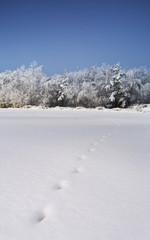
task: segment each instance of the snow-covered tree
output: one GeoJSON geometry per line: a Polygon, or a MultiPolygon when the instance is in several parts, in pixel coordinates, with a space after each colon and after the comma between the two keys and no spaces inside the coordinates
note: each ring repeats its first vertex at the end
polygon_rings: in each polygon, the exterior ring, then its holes
{"type": "Polygon", "coordinates": [[[111,108],[118,107],[127,107],[130,105],[138,103],[150,103],[150,72],[144,68],[125,70],[121,68],[119,64],[112,66],[104,64],[100,67],[94,66],[89,69],[79,70],[72,72],[65,71],[63,75],[56,75],[49,77],[44,74],[42,66],[38,66],[36,62],[34,62],[27,68],[22,66],[14,71],[7,70],[7,71],[0,73],[0,107],[22,107],[26,105],[32,105],[37,106],[41,105],[47,107],[63,106],[64,107],[74,107],[78,106],[89,107],[95,107],[102,106],[111,108]]]}

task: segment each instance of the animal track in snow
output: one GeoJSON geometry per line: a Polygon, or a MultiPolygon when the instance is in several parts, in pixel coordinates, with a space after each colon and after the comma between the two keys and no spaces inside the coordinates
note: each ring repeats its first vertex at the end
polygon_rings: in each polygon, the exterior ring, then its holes
{"type": "Polygon", "coordinates": [[[60,182],[55,184],[55,188],[56,190],[60,190],[66,187],[67,185],[67,181],[65,180],[64,180],[60,181],[60,182]]]}
{"type": "Polygon", "coordinates": [[[42,209],[36,213],[36,222],[40,222],[39,223],[43,221],[45,219],[49,217],[49,216],[54,214],[54,209],[52,207],[48,206],[49,207],[44,207],[46,208],[42,209]]]}
{"type": "Polygon", "coordinates": [[[46,216],[44,212],[42,211],[40,212],[38,212],[36,218],[37,222],[42,222],[45,218],[46,216]]]}
{"type": "Polygon", "coordinates": [[[81,169],[83,168],[79,167],[75,169],[74,168],[74,173],[78,174],[79,173],[83,170],[81,169]]]}

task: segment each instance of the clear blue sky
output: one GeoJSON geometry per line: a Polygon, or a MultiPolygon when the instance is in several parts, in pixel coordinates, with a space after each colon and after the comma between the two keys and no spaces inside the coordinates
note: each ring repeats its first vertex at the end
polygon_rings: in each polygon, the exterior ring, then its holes
{"type": "Polygon", "coordinates": [[[64,69],[68,71],[75,71],[77,66],[81,69],[97,64],[99,66],[103,63],[111,65],[120,62],[121,66],[131,68],[145,66],[150,70],[150,0],[51,0],[6,0],[1,2],[0,11],[0,73],[8,68],[12,70],[24,64],[27,66],[35,59],[39,65],[44,65],[44,72],[48,74],[63,73],[64,69]]]}

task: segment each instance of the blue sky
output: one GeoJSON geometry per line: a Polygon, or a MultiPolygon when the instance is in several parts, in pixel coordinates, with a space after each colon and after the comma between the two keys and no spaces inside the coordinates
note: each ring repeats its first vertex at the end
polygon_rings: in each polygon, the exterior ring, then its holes
{"type": "Polygon", "coordinates": [[[64,69],[68,71],[75,71],[77,66],[81,69],[97,64],[99,66],[103,63],[111,65],[120,62],[121,66],[131,68],[145,66],[150,70],[150,0],[113,0],[52,0],[39,0],[27,0],[21,1],[4,0],[0,7],[0,72],[9,69],[13,70],[20,66],[25,64],[27,66],[35,59],[39,65],[44,65],[44,72],[49,75],[57,73],[63,73],[64,69]]]}

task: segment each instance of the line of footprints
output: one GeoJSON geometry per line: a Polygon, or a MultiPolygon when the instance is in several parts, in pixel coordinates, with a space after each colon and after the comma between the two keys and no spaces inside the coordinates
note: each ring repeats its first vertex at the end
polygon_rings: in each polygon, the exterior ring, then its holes
{"type": "MultiPolygon", "coordinates": [[[[101,138],[96,141],[93,142],[88,150],[88,154],[92,153],[92,152],[96,151],[96,147],[100,144],[104,143],[108,137],[113,136],[113,135],[118,133],[119,131],[119,124],[116,124],[113,130],[112,131],[108,133],[103,135],[101,138]]],[[[46,218],[47,218],[49,214],[52,211],[49,209],[45,209],[47,210],[42,210],[38,213],[37,214],[36,220],[40,223],[41,222],[46,218]]],[[[63,180],[55,184],[54,189],[57,191],[62,191],[67,185],[67,181],[65,180],[63,180]]],[[[80,167],[78,167],[73,170],[73,174],[80,174],[82,172],[83,168],[79,166],[80,167]]],[[[78,157],[79,160],[83,160],[83,161],[87,159],[89,157],[85,154],[83,154],[78,157]]]]}

